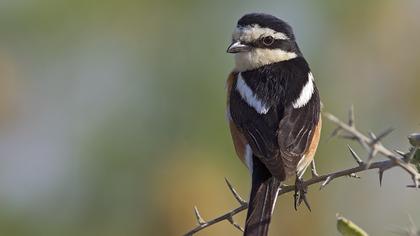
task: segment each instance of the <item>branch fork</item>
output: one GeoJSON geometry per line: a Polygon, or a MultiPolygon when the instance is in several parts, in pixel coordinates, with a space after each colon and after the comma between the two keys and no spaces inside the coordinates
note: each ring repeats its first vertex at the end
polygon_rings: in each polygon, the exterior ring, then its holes
{"type": "MultiPolygon", "coordinates": [[[[330,138],[337,136],[349,140],[356,141],[367,150],[368,154],[365,162],[348,144],[349,151],[357,166],[334,172],[322,175],[312,175],[312,178],[305,181],[301,184],[305,187],[320,183],[320,190],[327,186],[334,179],[345,176],[356,178],[361,178],[356,175],[357,173],[372,169],[378,169],[379,180],[379,184],[382,185],[384,172],[395,167],[399,167],[410,176],[413,184],[406,186],[410,188],[420,188],[420,174],[411,163],[411,161],[420,147],[420,134],[411,134],[408,139],[413,146],[410,151],[406,153],[398,150],[390,151],[380,142],[394,130],[391,128],[386,130],[378,135],[376,135],[372,132],[369,132],[369,136],[365,135],[356,128],[354,110],[352,105],[348,114],[348,122],[344,122],[333,115],[329,113],[323,113],[326,118],[337,126],[333,131],[329,137],[330,138]],[[374,162],[373,159],[379,154],[388,159],[374,162]]],[[[238,193],[229,181],[225,179],[227,185],[230,191],[239,204],[236,208],[212,220],[206,221],[202,218],[196,206],[193,208],[196,216],[197,226],[185,234],[185,236],[191,236],[204,229],[225,220],[231,223],[238,230],[243,231],[242,227],[234,221],[234,216],[248,208],[248,204],[238,193]]],[[[295,190],[295,185],[282,185],[278,192],[278,196],[295,190]]]]}

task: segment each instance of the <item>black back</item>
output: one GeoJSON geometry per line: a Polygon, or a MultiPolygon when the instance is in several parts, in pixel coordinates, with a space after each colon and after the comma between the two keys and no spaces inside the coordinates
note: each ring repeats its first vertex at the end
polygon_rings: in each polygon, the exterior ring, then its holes
{"type": "Polygon", "coordinates": [[[272,174],[282,180],[286,178],[284,166],[285,162],[293,162],[288,164],[296,165],[308,147],[313,134],[313,130],[319,121],[320,105],[319,95],[315,86],[314,92],[308,104],[298,109],[293,108],[292,104],[300,95],[302,89],[308,80],[309,66],[303,57],[297,57],[297,58],[268,65],[249,71],[240,73],[246,83],[253,91],[257,98],[263,101],[271,109],[265,114],[259,114],[243,100],[236,88],[236,83],[233,84],[232,91],[230,95],[230,111],[232,119],[245,136],[251,147],[254,155],[258,156],[272,174]]]}

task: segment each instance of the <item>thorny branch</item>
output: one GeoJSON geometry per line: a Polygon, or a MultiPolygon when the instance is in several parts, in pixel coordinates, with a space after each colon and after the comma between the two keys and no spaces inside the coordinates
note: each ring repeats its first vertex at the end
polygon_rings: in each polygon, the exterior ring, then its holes
{"type": "MultiPolygon", "coordinates": [[[[379,183],[382,184],[383,175],[385,171],[394,167],[401,167],[411,178],[414,184],[406,186],[413,188],[420,188],[420,174],[410,162],[416,154],[418,149],[420,149],[420,134],[411,134],[409,137],[410,142],[414,147],[407,153],[396,150],[394,152],[385,147],[380,141],[385,137],[392,132],[392,129],[388,129],[378,135],[370,132],[368,137],[358,130],[355,125],[354,110],[351,106],[349,113],[349,118],[347,123],[342,121],[335,116],[329,113],[324,113],[324,117],[326,118],[337,126],[330,136],[330,138],[336,136],[346,139],[357,141],[360,145],[364,147],[369,154],[364,162],[355,151],[348,145],[349,152],[358,166],[318,176],[314,176],[310,179],[305,181],[302,185],[308,186],[320,183],[320,189],[322,189],[334,179],[345,176],[354,177],[358,178],[357,173],[372,169],[378,169],[379,179],[379,183]],[[379,154],[389,159],[373,162],[373,158],[379,154]]],[[[238,207],[216,218],[207,221],[202,218],[196,206],[194,209],[198,225],[194,228],[185,234],[185,236],[190,236],[210,226],[222,221],[226,220],[239,230],[243,231],[242,227],[234,221],[233,216],[247,209],[248,204],[237,192],[233,187],[230,182],[226,179],[228,187],[240,205],[238,207]]],[[[281,195],[295,190],[295,186],[290,186],[282,185],[277,195],[281,195]]]]}

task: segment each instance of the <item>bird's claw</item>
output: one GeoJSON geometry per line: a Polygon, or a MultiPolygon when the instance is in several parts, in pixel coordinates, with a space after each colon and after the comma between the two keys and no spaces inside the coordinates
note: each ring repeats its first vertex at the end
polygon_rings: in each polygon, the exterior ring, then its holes
{"type": "Polygon", "coordinates": [[[302,202],[303,201],[309,210],[310,212],[311,210],[311,208],[308,201],[306,197],[307,191],[307,186],[304,185],[304,182],[302,178],[296,177],[295,187],[294,200],[294,207],[296,211],[298,207],[302,202]]]}

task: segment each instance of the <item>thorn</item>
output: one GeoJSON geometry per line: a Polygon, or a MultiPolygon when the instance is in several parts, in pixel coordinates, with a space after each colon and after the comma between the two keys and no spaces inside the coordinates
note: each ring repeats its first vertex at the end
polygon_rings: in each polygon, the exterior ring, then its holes
{"type": "Polygon", "coordinates": [[[375,140],[377,138],[375,134],[373,132],[369,131],[369,135],[371,138],[371,139],[375,140]]]}
{"type": "Polygon", "coordinates": [[[227,178],[225,178],[226,184],[227,182],[228,187],[233,195],[234,195],[235,199],[239,202],[240,205],[246,205],[247,203],[237,192],[233,187],[232,185],[227,178]]]}
{"type": "Polygon", "coordinates": [[[348,123],[350,127],[355,127],[355,118],[354,111],[354,107],[355,106],[351,105],[349,111],[349,119],[348,123]]]}
{"type": "Polygon", "coordinates": [[[321,190],[328,184],[329,184],[332,179],[331,175],[327,177],[325,181],[321,184],[320,189],[321,190]]]}
{"type": "Polygon", "coordinates": [[[194,206],[194,210],[197,221],[199,225],[203,225],[207,223],[206,222],[201,216],[196,206],[194,206]]]}
{"type": "Polygon", "coordinates": [[[338,136],[341,138],[351,140],[356,140],[357,138],[357,137],[351,134],[339,134],[338,136]]]}
{"type": "Polygon", "coordinates": [[[380,188],[382,185],[383,179],[383,175],[385,170],[381,168],[379,170],[379,180],[380,188]]]}
{"type": "Polygon", "coordinates": [[[244,230],[239,224],[234,221],[232,216],[231,215],[228,219],[228,220],[234,227],[242,232],[244,232],[244,230]]]}
{"type": "Polygon", "coordinates": [[[371,135],[373,139],[372,143],[371,143],[372,145],[380,142],[380,140],[381,140],[391,133],[392,132],[394,131],[394,128],[389,128],[376,137],[375,136],[372,132],[371,134],[373,134],[373,136],[371,135]]]}
{"type": "Polygon", "coordinates": [[[404,158],[406,158],[407,157],[407,153],[405,153],[402,151],[395,149],[394,148],[394,152],[403,157],[404,158]]]}
{"type": "Polygon", "coordinates": [[[351,145],[347,145],[348,148],[352,156],[358,164],[360,166],[364,164],[364,163],[358,155],[350,146],[351,145]]]}
{"type": "Polygon", "coordinates": [[[327,137],[327,142],[330,141],[330,140],[338,135],[339,135],[342,130],[342,128],[340,127],[336,127],[338,128],[335,128],[331,134],[327,137]]]}

